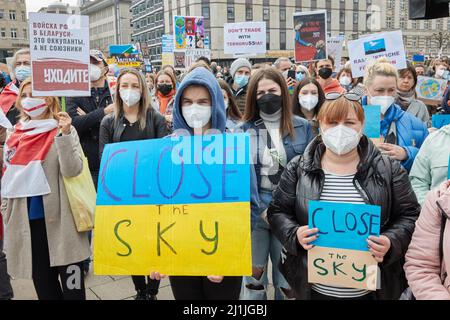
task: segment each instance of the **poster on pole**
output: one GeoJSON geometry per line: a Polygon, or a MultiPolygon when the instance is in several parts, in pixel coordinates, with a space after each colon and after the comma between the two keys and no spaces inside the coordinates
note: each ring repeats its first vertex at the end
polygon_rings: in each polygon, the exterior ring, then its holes
{"type": "Polygon", "coordinates": [[[88,16],[41,13],[29,13],[29,25],[32,77],[32,94],[35,96],[56,96],[61,97],[72,96],[90,96],[90,90],[89,67],[90,63],[89,50],[89,20],[88,16]]]}
{"type": "Polygon", "coordinates": [[[224,53],[236,55],[243,54],[266,54],[266,22],[243,22],[241,23],[226,23],[224,26],[224,53]]]}
{"type": "Polygon", "coordinates": [[[406,68],[406,56],[403,41],[402,33],[401,29],[396,31],[380,33],[369,35],[359,39],[348,42],[348,48],[352,69],[353,78],[364,76],[366,65],[372,60],[382,57],[386,57],[390,63],[398,69],[402,69],[406,68]]]}
{"type": "Polygon", "coordinates": [[[293,20],[294,18],[295,44],[294,48],[295,54],[295,59],[296,63],[306,62],[326,59],[327,55],[327,14],[326,10],[319,10],[315,11],[294,13],[293,20]]]}
{"type": "Polygon", "coordinates": [[[344,40],[345,40],[345,37],[341,35],[337,36],[331,37],[328,37],[327,42],[327,46],[328,56],[330,56],[334,58],[336,68],[336,72],[340,72],[340,62],[342,57],[344,40]]]}
{"type": "Polygon", "coordinates": [[[204,49],[205,32],[204,27],[204,17],[200,16],[174,16],[174,45],[176,50],[197,49],[204,49]]]}
{"type": "Polygon", "coordinates": [[[95,222],[94,257],[94,274],[99,275],[147,275],[152,271],[158,271],[165,275],[194,276],[220,275],[225,276],[236,276],[251,275],[250,176],[250,137],[247,133],[218,135],[186,136],[109,144],[105,148],[101,162],[95,222]]]}
{"type": "Polygon", "coordinates": [[[380,236],[380,225],[381,207],[372,205],[345,203],[341,202],[309,201],[309,228],[319,228],[319,237],[312,243],[314,247],[308,251],[308,282],[340,287],[364,289],[373,291],[377,289],[379,273],[378,264],[368,248],[367,240],[368,236],[380,236]]]}
{"type": "Polygon", "coordinates": [[[139,50],[135,45],[131,44],[126,44],[124,45],[110,45],[109,49],[110,51],[110,55],[114,58],[116,63],[119,68],[141,68],[142,61],[139,50]]]}

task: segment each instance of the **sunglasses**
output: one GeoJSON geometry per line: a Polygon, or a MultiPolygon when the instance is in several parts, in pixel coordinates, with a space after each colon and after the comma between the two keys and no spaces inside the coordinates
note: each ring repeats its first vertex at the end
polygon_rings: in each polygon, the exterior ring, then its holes
{"type": "Polygon", "coordinates": [[[325,97],[326,100],[336,100],[340,98],[341,97],[343,97],[350,101],[357,101],[357,102],[361,100],[361,96],[357,94],[353,93],[342,93],[332,92],[325,95],[325,97]]]}

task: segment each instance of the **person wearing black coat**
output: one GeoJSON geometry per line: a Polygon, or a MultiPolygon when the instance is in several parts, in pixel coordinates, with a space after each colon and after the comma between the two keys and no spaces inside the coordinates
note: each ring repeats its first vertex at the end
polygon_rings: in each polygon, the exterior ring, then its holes
{"type": "MultiPolygon", "coordinates": [[[[317,229],[308,229],[308,206],[310,200],[323,200],[323,191],[331,167],[338,171],[336,163],[330,164],[332,158],[344,160],[339,166],[343,166],[351,160],[349,155],[353,155],[355,161],[351,187],[363,203],[381,206],[380,236],[376,241],[379,246],[383,240],[385,249],[383,252],[375,251],[369,240],[369,248],[381,271],[381,287],[373,294],[367,295],[367,299],[398,299],[408,284],[403,269],[404,259],[420,211],[420,207],[410,184],[407,172],[401,167],[400,163],[382,154],[367,137],[355,131],[355,136],[359,135],[352,146],[343,152],[334,147],[342,142],[333,142],[331,135],[324,127],[324,121],[335,130],[344,128],[344,121],[358,122],[354,119],[328,119],[337,109],[327,100],[319,115],[319,119],[322,133],[309,144],[303,156],[294,158],[285,169],[268,210],[268,220],[273,231],[283,245],[285,256],[279,266],[282,273],[293,290],[297,299],[336,299],[336,297],[318,294],[313,285],[308,282],[308,250],[314,246],[310,243],[316,239],[317,229]]],[[[364,114],[359,103],[353,102],[361,116],[361,126],[364,122],[364,114]]],[[[342,140],[342,134],[337,136],[342,140]]],[[[348,127],[344,131],[349,132],[348,127]]]]}
{"type": "Polygon", "coordinates": [[[87,97],[71,97],[67,98],[66,103],[67,113],[71,116],[73,125],[77,131],[79,136],[81,145],[88,160],[90,171],[96,188],[97,188],[98,176],[100,163],[99,156],[99,136],[100,124],[105,115],[110,114],[114,111],[113,102],[106,76],[108,72],[108,66],[102,53],[97,50],[91,50],[90,56],[91,64],[90,68],[91,90],[91,95],[87,97]]]}

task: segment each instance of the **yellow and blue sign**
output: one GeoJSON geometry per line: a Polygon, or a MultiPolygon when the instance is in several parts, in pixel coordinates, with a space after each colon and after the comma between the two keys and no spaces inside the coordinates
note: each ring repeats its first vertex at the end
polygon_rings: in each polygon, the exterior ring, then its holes
{"type": "Polygon", "coordinates": [[[250,139],[248,134],[235,134],[199,136],[188,136],[110,144],[104,150],[100,170],[95,225],[94,254],[94,273],[100,275],[147,275],[154,270],[167,275],[215,275],[230,276],[251,274],[250,197],[250,139]]]}
{"type": "Polygon", "coordinates": [[[380,236],[380,223],[381,207],[372,205],[317,201],[309,201],[309,228],[319,228],[319,238],[313,242],[314,248],[308,251],[308,282],[351,288],[358,288],[376,291],[378,275],[377,263],[369,251],[367,240],[368,236],[380,236]]]}

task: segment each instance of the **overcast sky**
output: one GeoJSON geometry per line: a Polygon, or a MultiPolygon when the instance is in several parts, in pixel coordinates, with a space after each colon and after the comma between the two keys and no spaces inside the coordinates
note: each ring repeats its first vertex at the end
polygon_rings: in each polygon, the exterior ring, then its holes
{"type": "MultiPolygon", "coordinates": [[[[57,1],[58,0],[26,0],[27,12],[36,12],[41,8],[50,4],[57,1]]],[[[68,3],[71,5],[75,5],[77,4],[77,0],[64,0],[61,2],[68,3]]]]}

